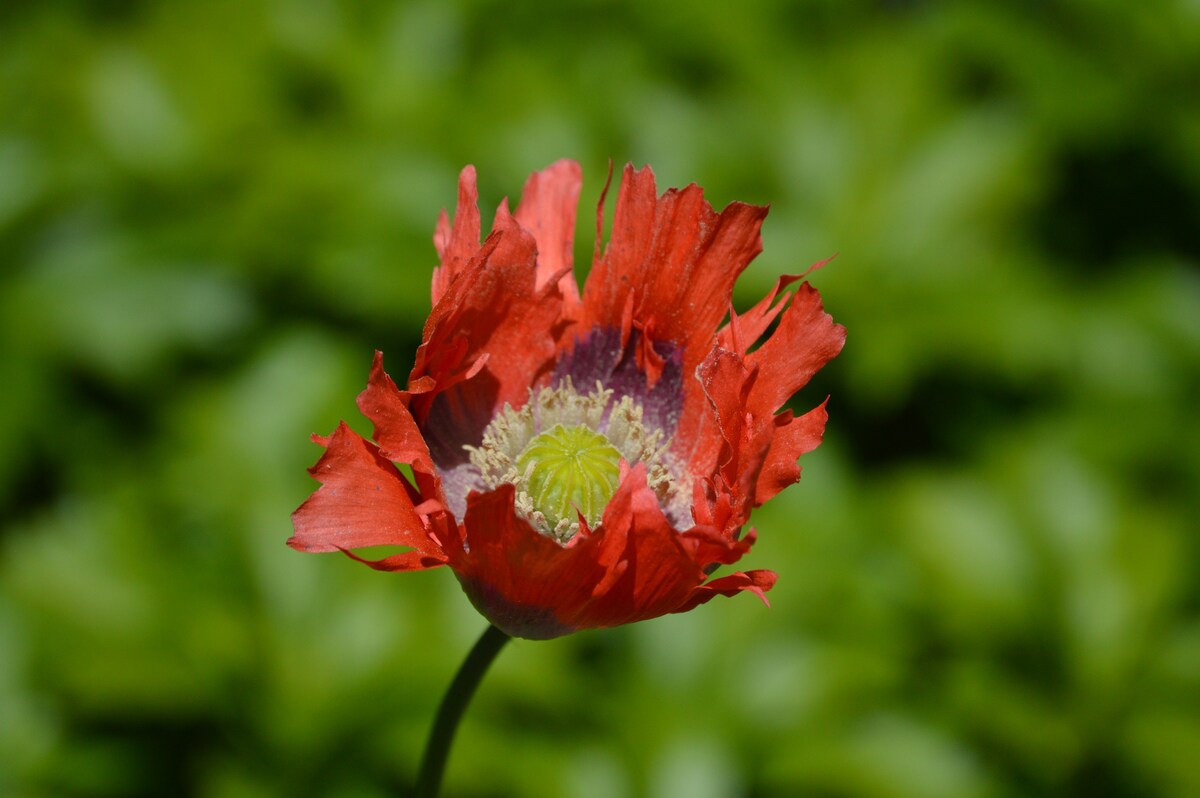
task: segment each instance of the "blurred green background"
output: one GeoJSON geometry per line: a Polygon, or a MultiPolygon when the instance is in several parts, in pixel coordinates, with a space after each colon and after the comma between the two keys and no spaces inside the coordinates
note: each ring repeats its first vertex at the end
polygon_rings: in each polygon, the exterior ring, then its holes
{"type": "Polygon", "coordinates": [[[798,408],[832,395],[827,443],[805,459],[805,479],[755,516],[760,542],[745,564],[781,573],[768,611],[746,596],[636,626],[509,646],[477,696],[448,767],[447,796],[946,798],[1006,796],[1198,796],[1200,787],[1200,5],[1194,0],[939,3],[854,0],[703,2],[84,2],[4,4],[0,25],[0,794],[16,796],[381,796],[406,794],[436,702],[482,625],[447,570],[397,576],[286,549],[290,513],[316,486],[304,472],[320,451],[307,438],[342,419],[368,433],[353,404],[377,346],[403,377],[427,310],[436,210],[453,205],[458,168],[477,164],[486,215],[533,170],[567,156],[585,165],[578,260],[590,261],[594,208],[609,161],[652,164],[661,188],[698,181],[718,208],[735,199],[772,205],[762,254],[738,285],[737,305],[748,306],[783,274],[840,251],[813,279],[849,336],[846,351],[799,396],[798,408]]]}

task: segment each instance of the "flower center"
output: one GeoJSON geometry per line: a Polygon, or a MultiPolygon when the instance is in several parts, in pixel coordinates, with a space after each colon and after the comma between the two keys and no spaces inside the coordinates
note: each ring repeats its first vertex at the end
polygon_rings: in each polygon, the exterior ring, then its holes
{"type": "Polygon", "coordinates": [[[541,533],[565,545],[580,530],[579,515],[593,528],[602,520],[603,510],[618,488],[621,459],[630,465],[645,464],[647,482],[664,508],[671,508],[681,496],[679,514],[686,512],[689,487],[675,484],[668,454],[669,441],[662,430],[646,426],[642,407],[628,395],[614,400],[613,391],[598,384],[591,393],[579,393],[569,378],[557,386],[531,390],[529,401],[518,410],[506,404],[485,429],[479,446],[467,446],[471,465],[478,470],[480,482],[489,489],[507,483],[515,486],[514,508],[541,533]]]}
{"type": "Polygon", "coordinates": [[[583,424],[570,427],[557,424],[551,429],[535,437],[517,457],[516,465],[535,510],[540,511],[551,525],[556,526],[563,521],[570,523],[577,520],[577,511],[592,527],[598,523],[605,507],[617,488],[621,453],[604,435],[583,424]]]}

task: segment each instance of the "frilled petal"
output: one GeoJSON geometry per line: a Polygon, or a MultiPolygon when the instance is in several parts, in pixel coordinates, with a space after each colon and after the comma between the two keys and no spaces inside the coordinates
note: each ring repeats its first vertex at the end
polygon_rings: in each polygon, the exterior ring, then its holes
{"type": "Polygon", "coordinates": [[[565,547],[538,533],[513,510],[513,486],[505,485],[490,493],[470,495],[465,522],[466,544],[461,551],[450,551],[450,562],[471,601],[492,623],[512,635],[534,639],[548,639],[580,629],[608,627],[659,616],[676,609],[705,576],[689,548],[665,519],[653,492],[647,488],[644,465],[629,470],[605,511],[601,526],[593,533],[582,532],[565,547]]]}
{"type": "Polygon", "coordinates": [[[630,164],[624,169],[610,240],[589,274],[583,297],[583,329],[624,327],[634,321],[650,340],[670,342],[683,350],[683,374],[690,374],[707,353],[709,343],[728,307],[736,277],[761,250],[760,227],[768,209],[734,202],[718,214],[704,198],[702,189],[693,184],[681,190],[671,189],[658,197],[654,176],[649,166],[637,171],[630,164]]]}
{"type": "Polygon", "coordinates": [[[582,171],[578,163],[570,160],[560,160],[543,170],[532,174],[524,186],[520,202],[514,214],[516,221],[535,238],[537,249],[537,285],[539,289],[556,279],[568,309],[579,301],[578,288],[572,270],[576,214],[582,182],[582,171]]]}
{"type": "Polygon", "coordinates": [[[367,387],[357,398],[358,409],[374,424],[373,439],[387,459],[395,463],[403,463],[412,466],[421,495],[426,498],[436,498],[443,501],[432,458],[427,444],[408,408],[411,393],[400,391],[383,368],[383,353],[376,351],[367,387]]]}
{"type": "Polygon", "coordinates": [[[709,406],[707,414],[700,419],[701,432],[697,435],[689,460],[689,471],[694,474],[711,474],[715,482],[726,488],[734,488],[747,479],[752,484],[757,475],[748,473],[765,455],[766,445],[756,459],[753,448],[754,426],[747,412],[748,396],[758,376],[738,353],[715,347],[695,373],[709,406]]]}
{"type": "Polygon", "coordinates": [[[522,228],[502,204],[491,235],[465,265],[459,268],[430,314],[409,380],[410,390],[421,381],[428,389],[412,398],[409,408],[428,444],[435,463],[441,468],[451,468],[465,460],[463,445],[477,445],[495,410],[507,402],[518,406],[527,398],[529,386],[552,368],[559,338],[563,335],[562,297],[556,282],[537,288],[537,252],[533,236],[522,228]]]}
{"type": "Polygon", "coordinates": [[[674,612],[686,612],[709,601],[719,595],[729,597],[743,591],[749,591],[759,597],[765,605],[770,606],[764,593],[774,586],[777,576],[774,572],[763,570],[753,570],[745,572],[739,572],[715,579],[692,590],[687,600],[674,612]]]}
{"type": "MultiPolygon", "coordinates": [[[[718,335],[718,342],[696,373],[709,404],[708,415],[697,420],[698,431],[688,458],[691,473],[712,473],[714,490],[730,490],[734,524],[744,523],[752,507],[760,505],[800,477],[795,460],[820,442],[825,420],[824,405],[794,420],[790,411],[776,417],[775,412],[844,346],[845,332],[823,309],[818,292],[806,284],[776,305],[760,303],[748,316],[744,327],[735,319],[718,335]],[[756,351],[745,354],[757,341],[758,334],[777,316],[778,327],[756,351]],[[723,348],[722,343],[738,347],[733,351],[723,348]]],[[[768,300],[790,281],[784,277],[768,300]]]]}
{"type": "Polygon", "coordinates": [[[376,570],[388,572],[396,572],[422,570],[446,564],[445,558],[430,556],[414,550],[404,552],[376,560],[371,560],[360,556],[349,550],[343,552],[352,559],[376,570]]]}
{"type": "Polygon", "coordinates": [[[548,639],[575,631],[577,627],[562,621],[562,609],[586,604],[594,586],[603,576],[603,568],[598,562],[593,545],[577,545],[564,548],[550,538],[539,534],[515,512],[513,503],[515,491],[512,485],[503,485],[494,491],[469,495],[464,522],[466,545],[449,551],[451,564],[466,594],[479,611],[501,630],[511,635],[531,639],[548,639]]]}
{"type": "Polygon", "coordinates": [[[773,289],[752,308],[743,314],[738,314],[731,309],[729,323],[721,329],[718,338],[718,345],[729,350],[745,353],[753,342],[757,341],[777,317],[790,304],[790,297],[785,297],[782,301],[776,302],[776,298],[790,285],[805,278],[809,274],[831,262],[836,255],[814,263],[802,273],[795,275],[782,275],[773,289]]]}
{"type": "Polygon", "coordinates": [[[756,540],[756,533],[752,530],[739,539],[726,530],[707,526],[698,526],[681,534],[681,541],[689,550],[694,561],[702,568],[714,567],[723,564],[733,564],[747,553],[756,540]]]}
{"type": "Polygon", "coordinates": [[[627,473],[605,510],[600,528],[592,538],[608,549],[609,557],[615,564],[607,570],[607,579],[596,586],[592,600],[570,615],[570,621],[581,628],[609,627],[656,617],[673,611],[687,596],[691,588],[703,579],[703,572],[663,514],[656,495],[647,487],[645,466],[639,463],[627,473]]]}
{"type": "Polygon", "coordinates": [[[844,345],[846,333],[844,327],[838,324],[824,311],[819,293],[810,285],[805,283],[799,286],[773,334],[755,351],[746,356],[748,366],[759,371],[759,377],[751,391],[749,403],[754,413],[774,413],[820,369],[840,352],[844,345]]]}
{"type": "Polygon", "coordinates": [[[799,457],[815,449],[821,443],[827,419],[826,402],[798,417],[792,418],[790,412],[776,416],[776,425],[766,457],[758,477],[754,495],[754,503],[758,506],[768,501],[786,487],[800,480],[801,469],[797,462],[799,457]]]}
{"type": "Polygon", "coordinates": [[[461,273],[479,248],[481,225],[477,202],[478,197],[475,167],[468,165],[460,173],[457,205],[452,226],[444,209],[439,216],[434,235],[434,243],[441,262],[440,266],[434,269],[431,287],[432,304],[436,307],[454,279],[461,273]]]}
{"type": "Polygon", "coordinates": [[[422,560],[421,568],[443,563],[446,558],[437,542],[429,536],[425,523],[414,506],[413,490],[391,462],[382,456],[376,447],[359,436],[342,423],[328,439],[314,438],[327,449],[310,472],[323,485],[293,513],[294,535],[287,541],[291,547],[305,552],[325,552],[372,546],[402,546],[414,549],[422,560]]]}

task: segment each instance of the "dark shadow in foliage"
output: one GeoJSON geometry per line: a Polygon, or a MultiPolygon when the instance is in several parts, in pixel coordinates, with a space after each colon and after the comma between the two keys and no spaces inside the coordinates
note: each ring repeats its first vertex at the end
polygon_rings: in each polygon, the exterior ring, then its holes
{"type": "Polygon", "coordinates": [[[1147,139],[1135,138],[1109,142],[1093,142],[1068,148],[1057,158],[1052,192],[1041,207],[1036,207],[1030,217],[1034,230],[1050,255],[1083,275],[1119,268],[1128,258],[1150,255],[1175,255],[1200,263],[1200,185],[1187,182],[1187,176],[1165,160],[1163,149],[1147,139]]]}

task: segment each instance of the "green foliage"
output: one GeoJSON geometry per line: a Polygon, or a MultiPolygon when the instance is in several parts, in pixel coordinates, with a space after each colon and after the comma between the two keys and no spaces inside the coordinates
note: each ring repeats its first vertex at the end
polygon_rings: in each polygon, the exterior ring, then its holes
{"type": "Polygon", "coordinates": [[[353,403],[377,347],[402,376],[427,313],[434,215],[454,200],[457,169],[476,163],[486,206],[518,192],[527,173],[565,156],[586,167],[577,260],[592,253],[591,210],[611,161],[653,164],[661,187],[699,181],[716,206],[735,199],[772,204],[763,253],[738,285],[740,307],[763,295],[777,275],[841,251],[813,280],[850,335],[845,353],[803,393],[798,408],[832,395],[826,444],[804,460],[805,479],[755,516],[761,539],[746,564],[780,572],[769,611],[744,598],[622,629],[510,646],[482,688],[449,762],[447,794],[465,796],[826,796],[841,798],[1200,795],[1200,415],[1200,97],[1200,7],[1186,0],[978,3],[748,0],[742,3],[248,2],[77,2],[6,6],[0,13],[0,410],[0,793],[21,796],[383,796],[406,792],[436,700],[482,625],[447,571],[393,576],[285,549],[289,514],[316,485],[303,472],[319,453],[306,437],[343,419],[365,432],[353,403]]]}

